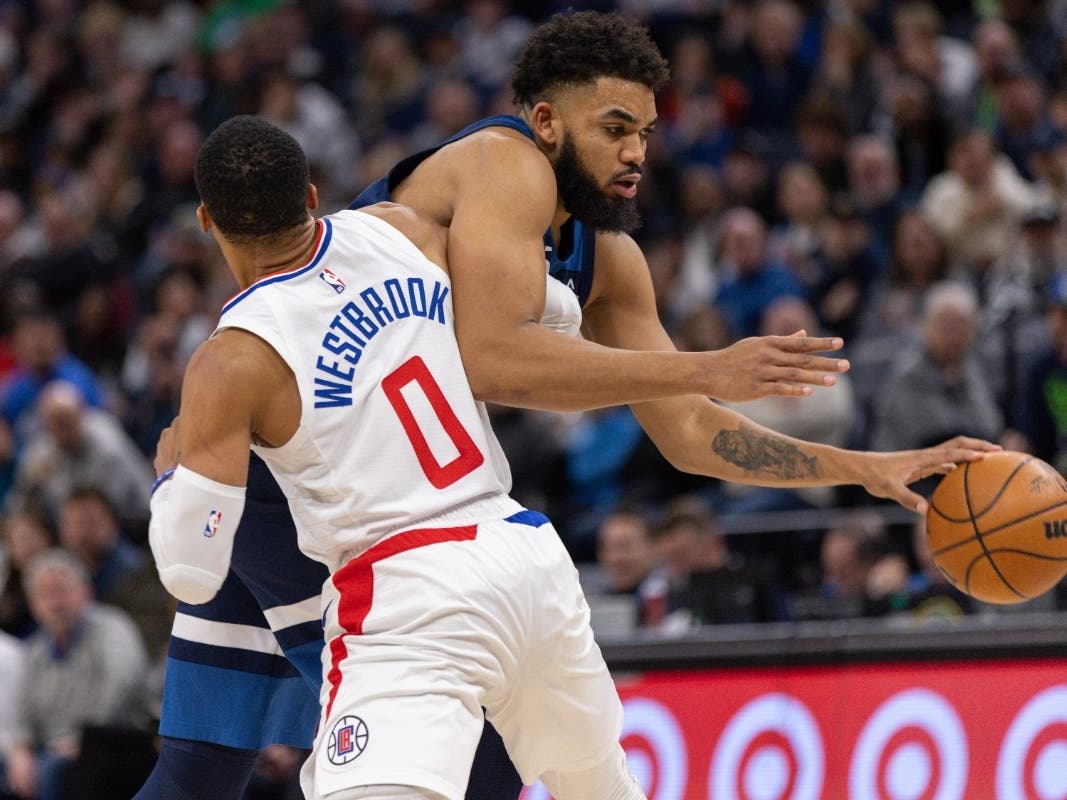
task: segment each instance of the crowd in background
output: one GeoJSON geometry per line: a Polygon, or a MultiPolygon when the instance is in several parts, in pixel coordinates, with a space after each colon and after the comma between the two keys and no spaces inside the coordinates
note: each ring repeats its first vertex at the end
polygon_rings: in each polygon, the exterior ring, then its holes
{"type": "MultiPolygon", "coordinates": [[[[152,455],[159,433],[177,413],[182,372],[235,286],[215,245],[197,226],[193,165],[200,142],[222,120],[239,113],[260,114],[291,133],[305,149],[325,212],[338,210],[402,156],[435,143],[488,113],[512,113],[509,69],[535,23],[566,7],[616,9],[644,19],[672,65],[672,81],[658,96],[659,120],[638,196],[644,222],[636,236],[648,260],[662,320],[680,349],[716,349],[748,335],[807,332],[843,336],[852,371],[808,400],[771,398],[737,407],[762,425],[808,440],[877,450],[919,447],[965,432],[1026,450],[1067,471],[1067,2],[1027,0],[620,0],[616,3],[488,0],[0,0],[0,632],[0,675],[15,675],[28,656],[24,686],[0,676],[0,748],[17,783],[26,746],[57,757],[72,756],[71,727],[54,724],[61,709],[78,724],[111,725],[151,718],[172,610],[145,548],[152,455]],[[118,635],[134,642],[124,663],[101,662],[92,641],[118,635]],[[85,695],[86,662],[106,689],[85,695]]],[[[886,515],[858,490],[757,490],[678,473],[663,460],[626,408],[557,416],[493,407],[491,417],[511,461],[518,500],[550,514],[583,571],[596,623],[606,631],[897,614],[949,616],[982,611],[948,586],[928,557],[921,522],[886,515]],[[785,511],[817,515],[804,530],[755,531],[743,521],[785,511]]]]}

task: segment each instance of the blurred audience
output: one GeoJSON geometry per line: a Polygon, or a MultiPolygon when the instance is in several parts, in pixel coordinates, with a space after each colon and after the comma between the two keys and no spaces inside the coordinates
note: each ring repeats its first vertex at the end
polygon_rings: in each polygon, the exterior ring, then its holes
{"type": "Polygon", "coordinates": [[[876,450],[895,450],[929,446],[958,434],[965,434],[996,441],[1004,427],[1004,420],[993,390],[975,348],[980,312],[976,292],[964,283],[943,282],[931,288],[926,298],[921,324],[921,339],[914,346],[901,350],[893,360],[883,391],[875,406],[871,426],[871,447],[876,450]]]}
{"type": "Polygon", "coordinates": [[[41,503],[51,516],[56,517],[64,500],[76,486],[96,486],[107,496],[126,530],[140,540],[144,540],[148,515],[148,494],[155,475],[146,458],[136,447],[112,415],[87,406],[79,388],[62,380],[48,385],[41,393],[35,410],[41,421],[41,430],[27,441],[25,452],[16,472],[14,485],[9,496],[9,507],[14,509],[31,500],[41,503]]]}
{"type": "Polygon", "coordinates": [[[9,785],[18,797],[39,800],[67,800],[75,794],[69,780],[79,755],[84,727],[94,724],[132,725],[145,724],[143,686],[146,663],[143,645],[132,622],[121,611],[95,605],[88,574],[76,557],[61,550],[50,550],[37,556],[27,567],[26,586],[32,613],[41,629],[27,640],[25,687],[18,710],[7,771],[9,785]]]}

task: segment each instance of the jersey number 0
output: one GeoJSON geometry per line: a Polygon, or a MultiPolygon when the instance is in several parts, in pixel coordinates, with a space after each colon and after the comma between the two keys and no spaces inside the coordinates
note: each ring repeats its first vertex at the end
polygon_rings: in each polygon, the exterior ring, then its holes
{"type": "Polygon", "coordinates": [[[405,362],[382,380],[382,388],[411,443],[423,472],[435,488],[442,489],[456,482],[479,467],[484,461],[484,457],[458,418],[421,357],[415,356],[405,362]],[[458,451],[458,455],[448,463],[440,464],[434,455],[423,432],[420,428],[412,410],[401,390],[410,383],[415,383],[423,393],[446,434],[458,451]]]}

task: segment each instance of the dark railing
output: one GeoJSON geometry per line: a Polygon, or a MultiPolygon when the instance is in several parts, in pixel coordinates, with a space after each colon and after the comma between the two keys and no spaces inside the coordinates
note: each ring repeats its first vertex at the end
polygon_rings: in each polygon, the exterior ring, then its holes
{"type": "Polygon", "coordinates": [[[956,620],[874,619],[730,626],[709,626],[675,637],[638,632],[623,639],[601,639],[600,646],[613,672],[724,667],[856,663],[869,662],[998,659],[1052,657],[1067,657],[1067,612],[1008,612],[970,616],[956,620]]]}

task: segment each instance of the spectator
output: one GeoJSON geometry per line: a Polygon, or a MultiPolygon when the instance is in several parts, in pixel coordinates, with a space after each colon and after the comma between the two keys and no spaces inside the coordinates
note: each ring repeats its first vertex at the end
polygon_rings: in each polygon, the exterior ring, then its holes
{"type": "Polygon", "coordinates": [[[123,536],[114,510],[106,495],[97,488],[81,487],[73,490],[62,502],[58,517],[58,532],[61,545],[80,559],[89,573],[95,601],[122,609],[134,622],[151,658],[156,659],[164,655],[173,617],[172,601],[160,582],[154,563],[147,553],[130,542],[123,536]]]}
{"type": "MultiPolygon", "coordinates": [[[[727,404],[755,422],[775,431],[809,441],[844,447],[849,442],[855,420],[855,402],[851,380],[847,373],[836,376],[834,386],[818,388],[818,400],[813,403],[801,398],[769,397],[745,403],[727,404]]],[[[787,489],[723,483],[717,508],[722,516],[727,517],[755,512],[796,510],[832,506],[837,496],[832,487],[787,489]]],[[[782,297],[772,303],[765,311],[759,335],[790,335],[799,330],[806,330],[809,335],[821,335],[813,310],[804,300],[792,297],[782,297]]]]}
{"type": "Polygon", "coordinates": [[[946,162],[946,152],[949,139],[949,127],[946,112],[939,104],[934,85],[915,73],[901,72],[890,77],[882,87],[882,104],[885,108],[886,118],[883,124],[893,139],[900,169],[902,200],[908,204],[920,198],[930,178],[944,171],[946,162]]]}
{"type": "Polygon", "coordinates": [[[28,636],[35,628],[25,591],[25,573],[27,565],[38,554],[54,547],[57,543],[57,536],[50,526],[48,518],[42,511],[31,506],[26,507],[3,518],[3,532],[9,563],[7,578],[0,594],[0,629],[21,638],[28,636]]]}
{"type": "Polygon", "coordinates": [[[946,241],[950,267],[981,276],[990,265],[1005,255],[1017,237],[1021,217],[1034,201],[1033,190],[1018,173],[1007,158],[997,151],[990,136],[982,131],[972,130],[955,139],[950,149],[950,169],[931,180],[923,195],[921,203],[924,214],[946,241]]]}
{"type": "Polygon", "coordinates": [[[724,215],[720,234],[718,260],[723,282],[715,298],[715,305],[720,308],[730,323],[734,334],[740,338],[757,334],[760,319],[766,308],[777,298],[784,295],[804,296],[803,286],[787,269],[769,260],[766,248],[767,232],[766,225],[759,215],[747,208],[733,208],[724,215]]]}
{"type": "Polygon", "coordinates": [[[824,329],[849,341],[853,339],[872,300],[876,286],[883,275],[884,270],[875,253],[870,228],[846,195],[839,195],[831,204],[830,213],[822,220],[818,230],[817,279],[808,289],[807,295],[824,329]]]}
{"type": "Polygon", "coordinates": [[[44,389],[38,402],[37,410],[43,429],[27,442],[25,455],[19,464],[9,502],[13,508],[31,499],[39,499],[51,515],[56,515],[63,501],[76,486],[90,485],[98,487],[120,511],[123,527],[143,538],[148,512],[148,497],[154,474],[146,458],[140,453],[113,416],[103,411],[87,407],[79,390],[68,382],[56,381],[44,389]]]}
{"type": "Polygon", "coordinates": [[[995,99],[998,118],[994,137],[998,149],[1008,157],[1020,175],[1029,182],[1037,177],[1030,170],[1031,157],[1041,141],[1057,134],[1048,116],[1043,81],[1030,67],[1018,60],[1002,69],[996,84],[995,99]]]}
{"type": "Polygon", "coordinates": [[[1012,29],[1001,19],[986,19],[976,26],[972,35],[972,42],[976,63],[976,76],[966,100],[960,122],[966,126],[973,126],[991,133],[995,130],[997,116],[996,99],[996,82],[1020,57],[1018,41],[1012,29]]]}
{"type": "Polygon", "coordinates": [[[882,519],[871,511],[856,511],[850,513],[824,534],[821,542],[819,559],[821,571],[820,585],[813,591],[801,592],[791,600],[792,614],[796,619],[836,619],[861,617],[867,612],[869,603],[868,584],[872,570],[889,551],[888,534],[882,519]]]}
{"type": "Polygon", "coordinates": [[[94,605],[88,576],[78,559],[63,551],[51,550],[36,557],[27,568],[27,590],[33,614],[41,629],[27,641],[26,684],[17,715],[13,745],[7,767],[8,782],[19,797],[40,800],[67,800],[74,795],[69,782],[72,767],[78,756],[83,728],[91,724],[136,724],[142,722],[145,658],[143,646],[132,623],[120,611],[94,605]]]}
{"type": "Polygon", "coordinates": [[[42,312],[28,312],[20,316],[15,322],[13,338],[17,366],[2,391],[2,415],[4,420],[14,431],[19,441],[23,441],[33,428],[33,422],[26,414],[33,411],[41,391],[50,381],[61,380],[76,386],[89,406],[98,408],[103,402],[102,392],[96,377],[88,367],[68,352],[62,328],[55,316],[42,312]]]}
{"type": "Polygon", "coordinates": [[[894,360],[880,400],[875,406],[870,445],[876,450],[906,449],[927,446],[960,433],[995,440],[1000,436],[1004,422],[993,391],[974,351],[979,309],[975,292],[964,284],[945,282],[931,288],[925,302],[921,326],[921,339],[916,346],[903,349],[894,360]]]}
{"type": "Polygon", "coordinates": [[[456,23],[454,34],[460,48],[459,63],[465,74],[474,80],[482,83],[485,91],[489,92],[505,84],[510,76],[511,68],[533,28],[530,21],[514,13],[509,2],[505,0],[468,0],[464,4],[464,16],[456,23]]]}
{"type": "Polygon", "coordinates": [[[654,533],[655,550],[663,566],[667,589],[665,617],[658,627],[669,631],[702,625],[765,622],[778,618],[776,603],[767,571],[745,561],[739,554],[731,552],[709,507],[701,500],[691,497],[680,497],[668,505],[654,533]]]}
{"type": "Polygon", "coordinates": [[[656,568],[657,560],[652,538],[652,523],[647,514],[632,506],[619,506],[608,513],[600,523],[597,538],[597,562],[602,569],[604,580],[604,590],[610,593],[640,596],[642,586],[656,568]]]}
{"type": "Polygon", "coordinates": [[[862,333],[866,337],[894,336],[898,340],[917,332],[922,301],[929,287],[948,278],[948,256],[944,240],[921,212],[914,209],[902,212],[897,221],[892,236],[892,260],[888,275],[875,289],[862,333]]]}
{"type": "Polygon", "coordinates": [[[361,187],[357,186],[359,139],[340,102],[324,88],[315,82],[301,78],[291,69],[278,69],[266,76],[261,95],[259,113],[294,137],[308,155],[308,162],[312,178],[320,192],[324,209],[342,208],[361,187]]]}
{"type": "Polygon", "coordinates": [[[879,136],[863,135],[855,138],[850,142],[846,157],[848,198],[872,231],[872,249],[882,265],[890,262],[890,246],[898,217],[902,210],[900,195],[900,180],[897,156],[889,141],[879,136]]]}
{"type": "Polygon", "coordinates": [[[770,259],[788,268],[809,290],[820,281],[820,271],[818,262],[819,238],[819,227],[828,212],[829,194],[817,172],[810,164],[802,161],[792,161],[783,166],[777,177],[777,207],[783,220],[771,228],[767,242],[767,251],[770,259]]]}
{"type": "Polygon", "coordinates": [[[1055,467],[1062,473],[1067,472],[1067,271],[1055,275],[1047,290],[1045,318],[1048,334],[1048,344],[1037,353],[1027,370],[1021,393],[1021,401],[1014,427],[1025,437],[1020,446],[1055,467]]]}

